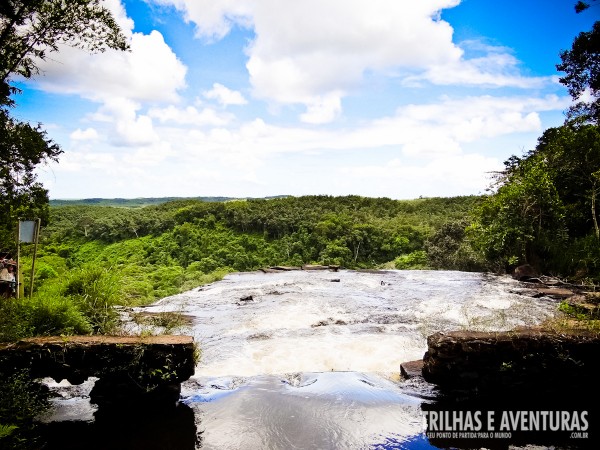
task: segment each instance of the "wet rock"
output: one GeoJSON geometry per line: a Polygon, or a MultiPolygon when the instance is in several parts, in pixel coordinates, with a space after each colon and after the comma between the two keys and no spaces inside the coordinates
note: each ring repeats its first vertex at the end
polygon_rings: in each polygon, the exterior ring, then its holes
{"type": "Polygon", "coordinates": [[[131,407],[122,407],[98,409],[93,422],[85,421],[66,421],[52,422],[39,427],[44,450],[107,450],[163,450],[167,449],[188,450],[195,450],[201,441],[202,437],[196,426],[194,411],[189,406],[179,403],[176,407],[162,410],[131,407]]]}
{"type": "Polygon", "coordinates": [[[276,271],[293,271],[302,269],[300,267],[290,266],[272,266],[268,268],[276,271]]]}
{"type": "Polygon", "coordinates": [[[258,270],[264,273],[280,273],[283,271],[281,270],[269,268],[261,268],[258,270]]]}
{"type": "Polygon", "coordinates": [[[329,270],[330,266],[322,265],[311,265],[307,264],[302,266],[302,270],[329,270]]]}
{"type": "Polygon", "coordinates": [[[336,325],[348,325],[346,324],[348,323],[343,320],[339,319],[335,320],[335,319],[331,317],[326,320],[322,320],[316,323],[311,325],[312,328],[315,328],[323,326],[336,325]]]}
{"type": "Polygon", "coordinates": [[[423,377],[427,381],[438,385],[440,389],[451,392],[459,392],[474,394],[536,391],[550,391],[561,388],[567,380],[577,380],[577,385],[582,387],[594,384],[600,365],[597,355],[600,350],[600,337],[590,334],[573,335],[535,329],[505,332],[463,332],[437,333],[428,337],[428,350],[424,356],[423,377]]]}
{"type": "Polygon", "coordinates": [[[82,336],[31,338],[14,343],[0,345],[0,372],[10,373],[20,369],[28,369],[34,378],[50,377],[59,382],[65,378],[72,384],[80,384],[90,377],[98,377],[96,392],[100,403],[118,402],[128,397],[134,398],[138,404],[144,397],[163,406],[162,399],[173,405],[179,396],[172,393],[179,388],[181,382],[188,379],[195,371],[194,343],[192,336],[174,336],[164,335],[143,337],[131,336],[82,336]]]}
{"type": "Polygon", "coordinates": [[[400,364],[400,371],[402,376],[406,379],[417,377],[422,377],[423,360],[414,360],[416,361],[411,361],[400,364]]]}
{"type": "Polygon", "coordinates": [[[529,264],[527,264],[516,267],[513,273],[514,278],[520,281],[524,281],[533,278],[537,278],[539,275],[535,269],[529,264]]]}
{"type": "Polygon", "coordinates": [[[271,339],[271,335],[264,333],[259,333],[248,336],[247,340],[266,340],[271,339]]]}
{"type": "Polygon", "coordinates": [[[574,295],[573,291],[568,289],[562,288],[536,288],[533,297],[538,298],[545,296],[558,299],[565,299],[570,297],[574,295]]]}

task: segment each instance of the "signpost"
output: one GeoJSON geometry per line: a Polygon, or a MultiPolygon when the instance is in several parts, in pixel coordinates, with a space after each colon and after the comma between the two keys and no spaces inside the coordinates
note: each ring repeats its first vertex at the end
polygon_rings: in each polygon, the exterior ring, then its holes
{"type": "Polygon", "coordinates": [[[41,224],[41,219],[32,220],[19,220],[17,235],[17,261],[16,282],[17,288],[16,297],[19,298],[20,294],[20,249],[20,243],[34,243],[34,250],[31,271],[29,293],[29,297],[31,297],[33,291],[34,275],[35,265],[39,235],[41,224]]]}

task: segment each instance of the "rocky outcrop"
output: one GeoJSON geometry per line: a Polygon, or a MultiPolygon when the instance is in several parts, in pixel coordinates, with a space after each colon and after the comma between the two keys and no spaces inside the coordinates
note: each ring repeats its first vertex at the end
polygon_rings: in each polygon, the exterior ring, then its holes
{"type": "Polygon", "coordinates": [[[437,333],[428,337],[428,350],[424,356],[422,373],[425,380],[435,384],[443,391],[449,392],[480,393],[496,393],[524,391],[533,389],[539,392],[563,388],[566,380],[571,387],[573,382],[580,387],[595,385],[595,380],[600,369],[600,338],[596,335],[576,335],[529,329],[509,332],[461,332],[437,333]]]}
{"type": "Polygon", "coordinates": [[[515,268],[513,272],[513,277],[520,281],[525,281],[529,279],[538,277],[539,273],[529,264],[525,264],[515,268]]]}
{"type": "Polygon", "coordinates": [[[400,371],[403,378],[408,379],[422,376],[423,360],[414,360],[416,361],[411,361],[400,364],[400,371]]]}
{"type": "Polygon", "coordinates": [[[180,383],[193,375],[195,368],[195,350],[192,336],[115,337],[105,336],[74,336],[70,337],[48,337],[27,339],[14,343],[0,345],[0,373],[9,373],[26,368],[34,378],[51,377],[57,381],[66,379],[73,384],[80,384],[91,376],[99,378],[90,395],[92,402],[99,405],[120,404],[126,402],[145,403],[158,407],[168,404],[175,405],[180,393],[180,383]]]}
{"type": "Polygon", "coordinates": [[[339,265],[320,265],[306,264],[300,267],[292,266],[274,266],[258,269],[264,273],[279,273],[289,271],[301,270],[312,271],[322,271],[327,270],[335,272],[339,271],[340,267],[339,265]]]}

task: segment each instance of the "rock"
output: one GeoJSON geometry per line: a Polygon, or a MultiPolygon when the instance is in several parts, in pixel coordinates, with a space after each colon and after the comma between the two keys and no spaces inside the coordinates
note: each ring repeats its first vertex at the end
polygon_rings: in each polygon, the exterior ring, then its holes
{"type": "Polygon", "coordinates": [[[291,271],[300,270],[300,267],[288,266],[273,266],[269,267],[269,269],[277,271],[291,271]]]}
{"type": "Polygon", "coordinates": [[[461,392],[469,395],[498,394],[532,391],[541,392],[564,388],[566,380],[576,380],[577,385],[582,387],[594,385],[600,366],[598,355],[600,351],[600,337],[593,334],[568,334],[536,329],[526,329],[506,332],[464,332],[437,333],[428,337],[428,350],[425,355],[422,373],[425,380],[438,385],[440,389],[449,392],[461,392]]]}
{"type": "Polygon", "coordinates": [[[331,279],[330,282],[340,282],[340,281],[339,277],[338,279],[331,279]]]}
{"type": "Polygon", "coordinates": [[[260,271],[264,273],[280,273],[283,271],[281,270],[269,268],[261,268],[260,271]]]}
{"type": "Polygon", "coordinates": [[[302,270],[329,270],[330,266],[320,265],[313,265],[307,264],[302,266],[302,270]]]}
{"type": "Polygon", "coordinates": [[[561,299],[565,299],[570,297],[574,295],[573,291],[568,289],[560,288],[536,288],[533,297],[536,298],[547,296],[554,298],[561,299]]]}
{"type": "Polygon", "coordinates": [[[590,318],[595,319],[600,318],[600,305],[594,302],[598,299],[594,295],[592,298],[589,294],[583,295],[573,295],[566,301],[567,305],[573,309],[575,313],[583,314],[590,318]]]}
{"type": "Polygon", "coordinates": [[[117,398],[122,398],[130,394],[138,399],[148,395],[154,401],[166,398],[171,405],[177,400],[172,393],[179,388],[181,382],[188,379],[195,371],[195,350],[192,336],[177,336],[163,335],[146,337],[130,336],[80,336],[31,338],[14,343],[0,345],[0,373],[11,373],[20,369],[28,369],[33,378],[53,377],[57,382],[66,379],[73,384],[80,384],[91,376],[98,377],[100,397],[108,398],[114,390],[117,398]]]}
{"type": "Polygon", "coordinates": [[[400,364],[400,371],[402,376],[407,379],[417,377],[422,377],[423,360],[414,360],[416,361],[411,361],[400,364]]]}
{"type": "Polygon", "coordinates": [[[254,300],[252,295],[246,295],[248,296],[244,296],[240,298],[240,301],[245,302],[252,301],[254,300]]]}
{"type": "Polygon", "coordinates": [[[539,276],[536,270],[529,264],[527,264],[516,267],[513,273],[514,278],[520,281],[525,281],[531,278],[535,278],[539,276]]]}

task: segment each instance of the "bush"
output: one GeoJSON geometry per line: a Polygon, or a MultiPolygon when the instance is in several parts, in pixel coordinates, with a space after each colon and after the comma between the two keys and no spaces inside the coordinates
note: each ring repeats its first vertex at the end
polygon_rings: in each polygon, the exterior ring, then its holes
{"type": "Polygon", "coordinates": [[[50,294],[37,294],[32,299],[24,298],[0,302],[0,341],[14,341],[31,336],[50,335],[89,334],[92,329],[87,319],[84,315],[71,300],[50,294]]]}
{"type": "Polygon", "coordinates": [[[26,448],[37,448],[34,424],[34,418],[45,411],[49,405],[48,401],[47,388],[32,380],[28,372],[23,370],[19,372],[10,374],[0,373],[0,447],[13,449],[26,448]]]}
{"type": "Polygon", "coordinates": [[[466,232],[466,229],[469,224],[466,220],[459,221],[450,221],[444,224],[426,241],[425,246],[429,262],[434,269],[472,271],[483,271],[487,269],[486,263],[482,255],[477,253],[471,245],[466,232]]]}
{"type": "Polygon", "coordinates": [[[427,255],[425,251],[419,250],[411,253],[402,255],[395,259],[394,262],[396,269],[403,270],[420,270],[428,268],[428,264],[427,255]]]}
{"type": "Polygon", "coordinates": [[[113,307],[122,303],[120,279],[116,272],[103,267],[89,266],[72,272],[63,289],[63,295],[70,297],[86,317],[95,333],[106,334],[112,333],[119,324],[118,313],[113,307]]]}

